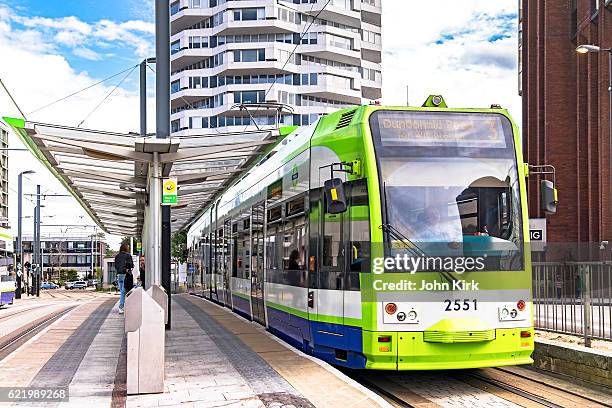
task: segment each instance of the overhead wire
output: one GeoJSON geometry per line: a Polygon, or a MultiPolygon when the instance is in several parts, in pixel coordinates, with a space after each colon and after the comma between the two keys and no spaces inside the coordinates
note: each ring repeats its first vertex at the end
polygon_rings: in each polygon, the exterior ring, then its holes
{"type": "Polygon", "coordinates": [[[55,104],[65,100],[69,98],[87,90],[103,83],[134,68],[140,64],[136,64],[112,75],[94,83],[89,85],[88,86],[77,91],[71,93],[65,96],[54,101],[48,103],[28,113],[30,115],[37,112],[47,108],[55,104]]]}
{"type": "Polygon", "coordinates": [[[118,88],[134,71],[139,64],[133,66],[131,70],[127,73],[127,75],[123,77],[107,95],[98,103],[94,109],[89,112],[85,117],[76,127],[78,128],[99,108],[118,88]]]}
{"type": "Polygon", "coordinates": [[[0,77],[0,83],[7,94],[23,118],[23,119],[27,120],[26,116],[21,109],[17,103],[13,96],[4,83],[0,77]]]}
{"type": "MultiPolygon", "coordinates": [[[[326,8],[332,0],[327,0],[323,7],[317,13],[312,19],[305,30],[302,33],[297,43],[289,55],[281,68],[280,67],[279,73],[282,73],[296,51],[301,44],[302,40],[309,31],[315,21],[326,8]]],[[[270,86],[264,95],[264,101],[271,90],[277,81],[277,77],[275,76],[270,86]]],[[[260,106],[255,109],[255,113],[260,110],[260,106]]],[[[246,131],[249,125],[244,128],[243,132],[246,131]]],[[[311,13],[314,6],[314,2],[312,7],[311,5],[311,13]]]]}
{"type": "MultiPolygon", "coordinates": [[[[195,109],[196,109],[193,105],[182,96],[178,97],[185,102],[189,107],[190,110],[195,109]]],[[[156,74],[156,71],[150,66],[148,62],[145,63],[145,64],[149,70],[155,74],[156,74]]],[[[214,128],[213,128],[218,134],[222,134],[221,133],[216,127],[214,128]]]]}

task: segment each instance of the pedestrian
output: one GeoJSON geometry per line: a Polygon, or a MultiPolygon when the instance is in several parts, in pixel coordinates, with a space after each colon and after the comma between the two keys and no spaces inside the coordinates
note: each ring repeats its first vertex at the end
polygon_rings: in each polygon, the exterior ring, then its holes
{"type": "Polygon", "coordinates": [[[132,270],[134,266],[131,254],[129,252],[129,246],[126,242],[120,246],[120,251],[115,257],[115,268],[117,272],[117,279],[120,293],[119,308],[119,313],[122,314],[124,313],[125,292],[126,294],[125,285],[126,273],[132,270]]]}
{"type": "Polygon", "coordinates": [[[145,286],[145,259],[144,255],[140,255],[139,260],[139,276],[141,285],[143,288],[144,290],[145,286]]]}

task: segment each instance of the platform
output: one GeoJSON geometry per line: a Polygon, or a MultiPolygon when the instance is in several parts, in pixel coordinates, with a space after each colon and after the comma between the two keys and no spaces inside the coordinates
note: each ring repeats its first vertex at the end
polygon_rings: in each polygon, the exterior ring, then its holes
{"type": "MultiPolygon", "coordinates": [[[[85,302],[53,305],[54,309],[73,308],[0,362],[0,385],[5,386],[69,386],[70,402],[39,404],[39,406],[74,407],[221,407],[366,407],[389,406],[380,397],[326,364],[303,354],[280,341],[256,324],[245,320],[224,309],[199,298],[187,295],[173,295],[172,314],[172,330],[166,333],[166,370],[165,393],[158,394],[126,396],[126,347],[123,329],[123,316],[117,313],[117,297],[108,295],[93,298],[85,302]]],[[[30,403],[17,406],[37,406],[30,403]]]]}

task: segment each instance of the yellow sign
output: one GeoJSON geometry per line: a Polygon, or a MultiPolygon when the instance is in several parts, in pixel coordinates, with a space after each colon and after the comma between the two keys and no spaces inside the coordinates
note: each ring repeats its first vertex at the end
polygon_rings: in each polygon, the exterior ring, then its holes
{"type": "Polygon", "coordinates": [[[168,205],[177,203],[177,178],[169,178],[163,180],[162,195],[162,205],[168,205]]]}

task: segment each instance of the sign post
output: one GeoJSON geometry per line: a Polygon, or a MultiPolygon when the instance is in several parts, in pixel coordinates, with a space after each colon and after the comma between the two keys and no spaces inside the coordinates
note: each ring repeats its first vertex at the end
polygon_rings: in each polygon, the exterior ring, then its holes
{"type": "Polygon", "coordinates": [[[170,205],[177,204],[178,201],[177,196],[177,192],[178,188],[177,183],[177,178],[167,178],[163,179],[162,198],[162,205],[170,205]]]}
{"type": "Polygon", "coordinates": [[[529,227],[530,235],[529,237],[531,249],[532,252],[535,251],[541,252],[545,250],[546,244],[546,218],[531,218],[529,221],[529,227]]]}

